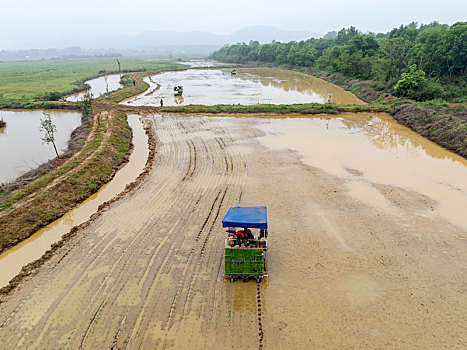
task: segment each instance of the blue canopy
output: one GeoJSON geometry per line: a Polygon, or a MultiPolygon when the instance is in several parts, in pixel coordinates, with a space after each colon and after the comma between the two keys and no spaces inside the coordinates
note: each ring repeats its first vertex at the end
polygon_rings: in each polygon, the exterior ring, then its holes
{"type": "Polygon", "coordinates": [[[225,216],[222,221],[224,227],[237,227],[252,228],[267,229],[267,211],[265,206],[247,207],[238,207],[231,207],[225,216]]]}

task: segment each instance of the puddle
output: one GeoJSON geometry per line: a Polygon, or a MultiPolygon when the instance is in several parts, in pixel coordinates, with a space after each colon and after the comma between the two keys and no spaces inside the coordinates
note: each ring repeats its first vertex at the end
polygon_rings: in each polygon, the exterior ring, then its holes
{"type": "Polygon", "coordinates": [[[43,144],[42,138],[45,134],[39,130],[40,124],[40,119],[44,117],[43,112],[48,113],[52,117],[53,123],[57,126],[57,131],[55,135],[57,148],[60,154],[66,151],[71,134],[74,129],[81,125],[81,113],[62,111],[44,111],[40,110],[28,111],[8,111],[2,110],[0,113],[0,119],[2,119],[7,123],[6,127],[0,129],[0,156],[1,162],[0,179],[0,183],[4,183],[15,179],[21,175],[56,157],[52,144],[43,144]]]}
{"type": "Polygon", "coordinates": [[[138,116],[134,115],[130,115],[127,120],[133,131],[133,139],[134,149],[127,164],[121,169],[117,173],[111,181],[105,185],[97,192],[73,210],[69,212],[59,219],[40,230],[31,237],[0,255],[0,288],[8,284],[9,281],[21,271],[22,267],[39,258],[49,249],[52,244],[60,240],[62,236],[70,231],[72,227],[79,225],[89,219],[97,210],[101,204],[111,199],[123,191],[128,183],[132,182],[143,172],[149,153],[147,136],[138,116]]]}
{"type": "Polygon", "coordinates": [[[147,92],[122,103],[129,105],[141,105],[159,106],[162,98],[165,106],[197,104],[207,105],[226,104],[242,104],[246,105],[265,104],[322,103],[326,103],[328,94],[332,94],[332,102],[350,104],[365,104],[351,93],[337,86],[306,74],[270,68],[253,68],[245,69],[237,69],[237,75],[232,76],[229,69],[201,69],[162,73],[145,79],[150,86],[147,92]],[[174,96],[173,87],[181,84],[184,88],[183,100],[174,96]]]}
{"type": "MultiPolygon", "coordinates": [[[[117,74],[113,75],[109,75],[89,80],[84,83],[88,84],[91,88],[88,91],[92,93],[94,98],[100,97],[100,96],[104,95],[107,91],[110,92],[114,91],[122,87],[120,83],[121,75],[117,74]]],[[[87,92],[79,92],[81,93],[74,94],[67,97],[66,96],[66,100],[74,102],[83,100],[84,96],[87,92]]]]}
{"type": "Polygon", "coordinates": [[[373,115],[355,114],[345,114],[336,116],[260,120],[258,127],[266,135],[258,138],[262,144],[269,148],[278,150],[289,149],[299,152],[303,157],[303,163],[316,167],[345,180],[351,196],[381,211],[386,211],[392,208],[390,203],[372,184],[386,184],[414,191],[430,198],[438,204],[427,215],[438,215],[467,231],[467,217],[464,212],[467,207],[467,160],[435,144],[396,122],[391,116],[384,114],[373,115]]]}

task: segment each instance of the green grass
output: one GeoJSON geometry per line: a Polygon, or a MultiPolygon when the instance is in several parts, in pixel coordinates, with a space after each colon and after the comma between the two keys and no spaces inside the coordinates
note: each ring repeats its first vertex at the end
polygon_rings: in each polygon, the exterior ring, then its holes
{"type": "MultiPolygon", "coordinates": [[[[114,72],[118,71],[118,66],[116,60],[108,58],[102,59],[94,59],[70,60],[54,60],[38,61],[4,62],[0,63],[0,101],[24,101],[33,100],[41,97],[50,92],[68,93],[84,88],[83,82],[98,75],[99,70],[103,69],[109,72],[114,72]]],[[[162,70],[176,66],[172,61],[148,60],[132,58],[119,58],[122,71],[151,71],[162,70]]]]}
{"type": "Polygon", "coordinates": [[[168,107],[160,108],[160,111],[164,112],[181,113],[197,113],[220,114],[227,114],[238,113],[240,114],[255,113],[288,114],[292,113],[305,114],[335,114],[345,112],[390,112],[391,108],[390,106],[383,106],[377,105],[373,106],[361,105],[346,105],[309,103],[311,104],[274,105],[273,104],[253,105],[248,106],[244,105],[217,105],[211,106],[195,105],[168,107]]]}

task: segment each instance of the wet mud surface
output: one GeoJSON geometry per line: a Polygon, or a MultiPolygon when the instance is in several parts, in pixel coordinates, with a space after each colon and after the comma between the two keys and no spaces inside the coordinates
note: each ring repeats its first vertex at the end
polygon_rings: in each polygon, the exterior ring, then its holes
{"type": "Polygon", "coordinates": [[[161,98],[165,106],[171,106],[195,104],[211,105],[222,104],[241,104],[245,105],[266,104],[322,103],[328,102],[328,94],[332,95],[331,102],[345,104],[365,104],[351,93],[337,86],[306,74],[270,68],[242,68],[237,70],[237,75],[231,75],[230,70],[224,69],[193,69],[185,71],[169,72],[152,76],[144,79],[150,86],[145,93],[122,103],[127,105],[142,106],[160,106],[161,98]],[[174,96],[173,87],[181,84],[184,89],[183,96],[174,96]]]}
{"type": "MultiPolygon", "coordinates": [[[[140,185],[118,201],[106,206],[101,213],[67,239],[33,274],[18,281],[14,293],[5,293],[0,300],[0,340],[9,348],[144,348],[167,349],[287,348],[293,349],[334,348],[393,348],[414,349],[465,348],[467,341],[465,322],[466,289],[465,222],[458,222],[435,211],[441,200],[416,188],[380,180],[359,163],[359,151],[330,164],[313,161],[317,153],[307,152],[288,137],[287,125],[274,129],[283,121],[255,118],[222,118],[162,116],[148,116],[157,136],[157,151],[154,166],[140,185]],[[270,225],[269,277],[260,284],[236,282],[231,283],[223,277],[223,232],[220,222],[228,207],[239,205],[267,205],[270,225]],[[289,147],[282,146],[283,137],[288,138],[289,147]],[[364,199],[376,197],[376,203],[364,199]]],[[[455,162],[451,153],[440,154],[408,138],[400,147],[384,148],[393,158],[404,157],[420,148],[442,168],[448,160],[455,162]]],[[[357,117],[343,117],[335,122],[328,120],[335,139],[346,129],[351,147],[353,136],[371,138],[357,117]]],[[[395,130],[393,126],[383,124],[379,132],[395,130]]],[[[402,161],[399,171],[411,174],[402,161]]],[[[465,192],[453,184],[452,193],[465,192]]],[[[316,127],[327,126],[323,117],[316,127]]],[[[300,119],[295,119],[299,129],[304,128],[300,119]]],[[[396,143],[403,138],[397,131],[396,143]]],[[[465,171],[463,166],[453,172],[465,171]]]]}

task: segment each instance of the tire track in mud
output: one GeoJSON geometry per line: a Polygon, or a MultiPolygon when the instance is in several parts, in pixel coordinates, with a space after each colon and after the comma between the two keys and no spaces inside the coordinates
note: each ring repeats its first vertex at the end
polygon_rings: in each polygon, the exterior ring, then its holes
{"type": "Polygon", "coordinates": [[[261,284],[257,282],[257,299],[256,297],[257,303],[257,314],[258,334],[259,350],[262,350],[263,348],[264,335],[262,323],[262,312],[261,291],[261,284]]]}
{"type": "Polygon", "coordinates": [[[186,181],[190,179],[193,175],[196,169],[198,156],[198,152],[192,140],[187,141],[187,142],[190,154],[189,158],[189,162],[187,171],[185,175],[182,179],[182,181],[186,181]]]}
{"type": "MultiPolygon", "coordinates": [[[[173,320],[173,316],[176,309],[176,305],[174,308],[175,303],[174,303],[171,309],[171,313],[172,317],[173,320]]],[[[216,250],[221,252],[222,255],[222,250],[221,248],[220,250],[218,245],[216,250]]],[[[185,302],[184,306],[184,308],[187,303],[188,302],[185,302]]],[[[182,286],[185,282],[181,282],[182,286]]],[[[186,271],[183,275],[185,276],[186,275],[186,271]]],[[[222,171],[222,169],[219,169],[219,171],[222,171]]],[[[223,261],[219,260],[221,263],[219,264],[223,263],[221,262],[223,261]]],[[[166,340],[165,343],[166,344],[167,344],[166,340]]],[[[190,284],[193,285],[193,283],[190,284]]],[[[149,318],[151,318],[150,316],[149,318]]],[[[193,282],[193,279],[192,280],[193,282]]],[[[179,298],[180,300],[180,297],[179,298]]]]}
{"type": "MultiPolygon", "coordinates": [[[[157,153],[154,169],[141,187],[127,198],[114,204],[50,261],[36,276],[22,285],[5,310],[0,309],[0,338],[10,347],[46,347],[53,340],[59,347],[78,348],[212,348],[227,347],[236,334],[231,325],[234,319],[245,319],[241,312],[233,308],[223,289],[232,287],[236,294],[247,295],[240,285],[236,288],[225,281],[222,274],[224,233],[220,222],[222,215],[230,206],[238,204],[246,174],[243,159],[234,141],[227,136],[218,122],[201,118],[184,118],[155,116],[150,118],[157,136],[157,153]],[[24,329],[23,333],[12,333],[5,331],[12,327],[24,329]]],[[[254,341],[258,334],[246,324],[241,326],[245,338],[240,345],[246,347],[254,341]]],[[[257,317],[255,312],[246,318],[251,322],[257,317]]]]}
{"type": "MultiPolygon", "coordinates": [[[[201,235],[211,218],[212,213],[217,212],[213,221],[214,223],[217,218],[226,194],[226,189],[223,193],[219,191],[214,201],[208,216],[203,224],[199,233],[196,238],[195,243],[195,247],[193,247],[188,258],[188,262],[186,265],[187,269],[192,261],[194,254],[196,251],[196,246],[200,239],[201,235]],[[216,212],[215,207],[218,207],[216,212]]],[[[163,328],[169,328],[172,326],[171,322],[173,317],[173,313],[177,304],[178,304],[180,294],[184,280],[181,280],[177,288],[177,291],[173,300],[167,320],[167,321],[163,328]]],[[[198,258],[199,256],[198,262],[195,269],[195,274],[193,274],[187,293],[189,295],[193,285],[193,281],[196,275],[196,271],[198,270],[200,260],[204,252],[206,243],[209,237],[210,236],[206,236],[199,252],[198,258]]],[[[211,225],[211,229],[207,231],[210,233],[212,229],[211,225]]]]}
{"type": "MultiPolygon", "coordinates": [[[[173,244],[170,248],[171,251],[173,248],[173,244]]],[[[174,154],[180,153],[178,152],[174,152],[174,154]]],[[[173,161],[168,162],[171,163],[173,163],[173,161]]],[[[145,273],[145,274],[147,278],[147,273],[145,273]]],[[[168,223],[170,220],[167,220],[168,223]]],[[[165,260],[166,263],[168,260],[165,260]]],[[[158,252],[158,250],[155,251],[158,252]]],[[[148,272],[147,269],[146,272],[148,272]]],[[[162,185],[161,187],[163,187],[162,185]]],[[[156,253],[155,255],[157,255],[156,253]]],[[[198,201],[199,203],[199,200],[198,201]]],[[[154,256],[153,257],[154,259],[154,256]]]]}
{"type": "MultiPolygon", "coordinates": [[[[226,318],[223,320],[230,332],[230,338],[233,339],[237,332],[233,332],[231,326],[231,318],[232,310],[220,312],[219,303],[218,301],[221,288],[219,286],[225,283],[222,269],[223,263],[223,249],[219,249],[219,241],[215,244],[208,245],[208,241],[206,239],[202,248],[210,247],[210,250],[205,250],[204,256],[199,256],[199,258],[191,284],[188,290],[187,300],[183,308],[182,318],[186,316],[192,307],[193,294],[192,291],[202,289],[203,297],[214,300],[214,302],[203,310],[206,318],[206,330],[210,329],[213,325],[217,325],[222,318],[226,318]],[[212,272],[209,278],[200,285],[198,277],[199,266],[203,265],[212,266],[212,272]]],[[[241,157],[228,156],[223,158],[232,159],[242,160],[237,162],[236,169],[244,169],[244,164],[241,157]]],[[[236,198],[226,205],[225,210],[231,206],[239,203],[240,194],[236,191],[236,198]]],[[[219,169],[225,174],[229,172],[229,168],[227,165],[225,169],[219,169]]],[[[209,232],[209,237],[216,226],[211,226],[209,232]]],[[[251,341],[246,346],[251,346],[251,341]]],[[[213,348],[219,348],[216,344],[213,348]]],[[[238,152],[238,148],[233,150],[238,152]]],[[[222,246],[224,237],[222,237],[222,246]]],[[[228,347],[224,342],[224,346],[228,347]]],[[[253,295],[251,300],[254,300],[253,295]]],[[[231,146],[236,144],[232,143],[231,146]]]]}
{"type": "MultiPolygon", "coordinates": [[[[173,303],[171,308],[169,312],[170,315],[173,315],[175,308],[176,303],[173,303]]],[[[213,149],[212,152],[207,153],[209,154],[214,154],[218,153],[216,149],[213,149]]],[[[182,272],[183,280],[184,279],[187,273],[186,269],[185,271],[182,272]]],[[[198,239],[203,232],[203,230],[200,230],[196,239],[198,239]]],[[[207,140],[210,138],[205,135],[206,136],[200,138],[203,140],[207,140]]],[[[192,255],[195,250],[195,248],[192,248],[190,254],[191,257],[192,255]]],[[[209,165],[209,159],[205,159],[207,164],[205,165],[209,165]]],[[[180,285],[184,285],[184,280],[180,281],[180,285]]],[[[214,206],[209,212],[208,214],[212,212],[214,210],[214,206]]],[[[167,324],[166,320],[163,324],[167,324]]],[[[214,202],[215,203],[217,199],[215,199],[214,202]]],[[[205,223],[207,223],[207,222],[205,219],[205,223]]],[[[206,147],[206,143],[204,146],[206,147]]],[[[208,218],[207,220],[209,220],[209,216],[208,218]]],[[[190,265],[189,263],[188,266],[190,265]]]]}

